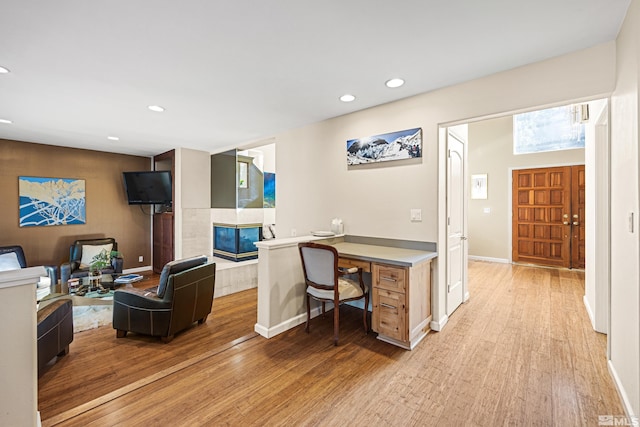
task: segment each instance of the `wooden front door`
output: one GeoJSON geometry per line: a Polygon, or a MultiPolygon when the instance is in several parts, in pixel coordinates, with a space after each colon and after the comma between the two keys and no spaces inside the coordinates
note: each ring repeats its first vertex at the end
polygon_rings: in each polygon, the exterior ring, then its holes
{"type": "Polygon", "coordinates": [[[585,255],[586,251],[585,236],[585,220],[586,216],[585,207],[585,166],[572,166],[572,191],[571,196],[572,200],[571,225],[571,268],[585,269],[585,255]]]}
{"type": "Polygon", "coordinates": [[[571,268],[584,268],[585,243],[584,238],[585,197],[584,166],[576,166],[513,170],[513,188],[512,251],[513,261],[571,268]]]}

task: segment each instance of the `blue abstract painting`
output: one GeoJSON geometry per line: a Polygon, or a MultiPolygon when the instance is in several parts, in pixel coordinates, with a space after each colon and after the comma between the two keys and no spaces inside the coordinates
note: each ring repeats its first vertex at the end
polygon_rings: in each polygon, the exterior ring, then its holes
{"type": "Polygon", "coordinates": [[[57,178],[29,177],[19,177],[19,227],[34,226],[44,226],[78,224],[86,224],[85,180],[57,178]]]}
{"type": "Polygon", "coordinates": [[[264,183],[263,206],[265,208],[275,208],[275,173],[264,172],[264,183]]]}

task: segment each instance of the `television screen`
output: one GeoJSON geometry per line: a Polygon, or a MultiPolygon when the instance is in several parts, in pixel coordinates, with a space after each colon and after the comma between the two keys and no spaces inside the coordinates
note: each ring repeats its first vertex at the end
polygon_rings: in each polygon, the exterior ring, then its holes
{"type": "Polygon", "coordinates": [[[129,204],[170,204],[172,201],[172,183],[170,171],[138,171],[136,172],[123,172],[124,183],[128,201],[129,204]]]}

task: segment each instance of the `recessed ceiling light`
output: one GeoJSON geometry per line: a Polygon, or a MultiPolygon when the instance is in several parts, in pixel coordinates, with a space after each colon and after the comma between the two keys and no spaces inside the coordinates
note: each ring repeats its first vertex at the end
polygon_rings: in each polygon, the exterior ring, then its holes
{"type": "Polygon", "coordinates": [[[166,110],[162,107],[157,105],[152,105],[148,106],[148,109],[155,112],[163,112],[166,110]]]}
{"type": "Polygon", "coordinates": [[[119,141],[120,138],[116,136],[108,136],[107,139],[113,141],[119,141]]]}
{"type": "Polygon", "coordinates": [[[385,82],[385,85],[390,88],[396,88],[402,86],[405,82],[403,79],[399,78],[393,78],[385,82]]]}
{"type": "Polygon", "coordinates": [[[1,66],[0,67],[0,74],[5,74],[10,72],[10,70],[1,66]]]}
{"type": "Polygon", "coordinates": [[[0,119],[0,123],[7,124],[12,124],[12,121],[10,120],[4,119],[0,119]]]}
{"type": "Polygon", "coordinates": [[[348,94],[344,94],[346,95],[342,95],[339,99],[343,102],[351,102],[355,100],[356,99],[354,95],[348,94]]]}

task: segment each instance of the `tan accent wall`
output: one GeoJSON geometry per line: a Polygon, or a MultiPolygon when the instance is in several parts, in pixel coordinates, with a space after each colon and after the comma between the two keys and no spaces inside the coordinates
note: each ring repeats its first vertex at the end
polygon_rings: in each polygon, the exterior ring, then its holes
{"type": "Polygon", "coordinates": [[[6,140],[0,139],[0,199],[2,208],[0,218],[0,246],[17,244],[22,246],[29,266],[42,265],[59,265],[69,258],[69,246],[77,239],[104,237],[114,237],[124,257],[124,269],[151,265],[151,246],[150,239],[151,223],[148,206],[143,206],[144,212],[137,206],[128,206],[126,199],[122,176],[122,171],[151,170],[150,158],[6,140]],[[28,176],[84,179],[86,194],[86,225],[72,225],[19,227],[18,176],[28,176]],[[140,264],[137,259],[141,254],[145,260],[140,264]]]}

